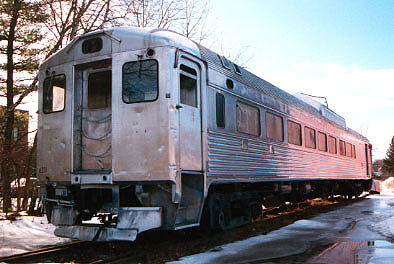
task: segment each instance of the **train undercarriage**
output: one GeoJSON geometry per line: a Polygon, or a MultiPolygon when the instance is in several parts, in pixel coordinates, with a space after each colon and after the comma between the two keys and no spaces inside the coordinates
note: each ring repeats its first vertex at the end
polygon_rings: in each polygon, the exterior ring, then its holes
{"type": "Polygon", "coordinates": [[[212,184],[205,200],[200,218],[199,213],[203,199],[199,202],[198,194],[193,198],[190,192],[185,192],[180,203],[173,203],[171,195],[171,185],[166,183],[156,184],[131,184],[123,185],[118,188],[94,188],[82,189],[77,186],[62,187],[47,185],[46,207],[48,220],[58,226],[55,235],[86,240],[100,241],[117,240],[135,240],[138,233],[151,229],[159,228],[166,229],[178,229],[187,227],[187,216],[194,214],[193,218],[198,220],[189,223],[215,229],[226,230],[249,223],[254,219],[262,216],[263,208],[279,206],[288,202],[296,202],[320,197],[325,199],[340,195],[348,198],[357,197],[369,189],[371,184],[371,180],[326,180],[318,181],[267,182],[212,184]],[[188,203],[184,201],[194,201],[188,203]]]}
{"type": "Polygon", "coordinates": [[[212,185],[204,208],[203,222],[211,227],[226,230],[251,222],[252,218],[259,218],[262,214],[262,209],[282,205],[288,202],[300,202],[309,199],[321,198],[324,199],[334,198],[334,196],[341,196],[349,199],[360,196],[363,191],[369,191],[371,184],[370,180],[326,180],[322,181],[308,181],[260,183],[242,183],[218,185],[212,185]]]}

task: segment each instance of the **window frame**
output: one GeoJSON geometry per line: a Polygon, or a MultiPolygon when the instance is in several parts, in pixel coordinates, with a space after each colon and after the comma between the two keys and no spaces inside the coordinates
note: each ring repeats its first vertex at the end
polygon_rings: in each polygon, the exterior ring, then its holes
{"type": "MultiPolygon", "coordinates": [[[[111,108],[112,106],[112,70],[110,69],[106,69],[108,70],[89,72],[87,78],[87,102],[85,107],[90,110],[101,109],[111,108]],[[93,95],[96,95],[97,98],[97,90],[91,90],[90,91],[92,82],[94,82],[95,81],[90,78],[94,78],[94,75],[99,74],[108,73],[109,71],[109,90],[104,90],[107,92],[105,96],[105,106],[95,107],[96,106],[92,105],[92,99],[93,95]]],[[[103,94],[98,94],[101,95],[103,94]]]]}
{"type": "Polygon", "coordinates": [[[351,158],[353,157],[352,150],[353,152],[352,148],[352,144],[347,142],[346,143],[346,157],[351,158]],[[349,154],[348,149],[349,147],[350,152],[349,154]]]}
{"type": "Polygon", "coordinates": [[[144,59],[146,60],[142,60],[128,61],[122,64],[122,101],[126,104],[130,104],[146,102],[152,102],[156,101],[159,97],[160,93],[159,72],[159,63],[157,59],[144,59]],[[139,62],[143,62],[141,61],[155,61],[157,66],[156,82],[157,84],[157,93],[156,98],[155,98],[151,100],[144,100],[138,101],[128,102],[124,100],[124,96],[123,91],[124,91],[123,87],[124,75],[124,68],[127,63],[139,62]]]}
{"type": "Polygon", "coordinates": [[[302,125],[299,123],[288,119],[287,122],[287,129],[288,139],[288,143],[294,145],[298,146],[302,146],[303,142],[302,131],[302,125]],[[300,129],[299,137],[300,139],[300,144],[297,144],[293,142],[290,142],[290,138],[289,133],[290,131],[289,126],[290,128],[289,123],[292,123],[298,125],[300,129]]]}
{"type": "Polygon", "coordinates": [[[346,157],[346,142],[343,140],[339,139],[339,155],[345,157],[346,157]],[[341,153],[341,144],[342,142],[344,147],[343,149],[343,153],[341,153]]]}
{"type": "Polygon", "coordinates": [[[236,101],[235,108],[236,106],[236,120],[235,118],[236,126],[236,130],[237,132],[253,136],[260,137],[261,135],[261,117],[260,119],[261,112],[259,107],[248,104],[241,101],[236,101]],[[238,121],[238,112],[237,108],[239,104],[245,105],[252,108],[257,109],[258,131],[258,135],[242,131],[239,130],[238,121]]]}
{"type": "Polygon", "coordinates": [[[304,142],[306,148],[312,149],[316,149],[317,148],[316,133],[316,129],[310,128],[312,127],[305,126],[304,129],[304,140],[305,144],[304,142]],[[310,130],[314,132],[314,145],[313,147],[308,145],[307,134],[307,130],[310,130]]]}
{"type": "MultiPolygon", "coordinates": [[[[67,77],[65,73],[61,73],[56,75],[50,76],[44,79],[43,84],[43,99],[42,103],[43,113],[45,114],[49,114],[61,112],[65,111],[66,107],[66,99],[67,81],[67,77]],[[50,83],[52,79],[60,76],[64,76],[65,85],[64,90],[64,96],[63,109],[55,111],[47,111],[47,109],[45,106],[46,101],[45,96],[47,94],[45,86],[46,79],[47,81],[48,79],[50,83]]],[[[53,107],[53,97],[52,99],[52,109],[53,107]]],[[[52,85],[53,87],[53,84],[52,85]]]]}
{"type": "Polygon", "coordinates": [[[276,142],[284,142],[284,118],[281,116],[277,114],[273,113],[269,111],[266,111],[265,113],[265,117],[266,135],[267,139],[272,140],[276,142]],[[281,139],[273,138],[268,136],[268,132],[269,126],[267,120],[267,114],[277,117],[279,117],[281,120],[281,134],[282,138],[281,139]]]}
{"type": "Polygon", "coordinates": [[[216,119],[216,127],[222,129],[224,129],[226,126],[226,110],[225,112],[226,101],[225,96],[221,93],[216,92],[215,100],[216,100],[216,119]],[[222,98],[222,108],[220,110],[222,111],[222,115],[223,119],[222,118],[223,124],[223,126],[219,126],[218,120],[218,99],[219,97],[222,98]]]}
{"type": "Polygon", "coordinates": [[[102,50],[103,48],[103,39],[100,37],[94,37],[92,38],[86,39],[82,42],[81,49],[83,54],[90,54],[98,52],[102,50]],[[98,46],[98,48],[94,49],[90,49],[90,45],[95,42],[97,42],[98,46]]]}
{"type": "Polygon", "coordinates": [[[329,135],[328,136],[328,153],[334,154],[338,154],[338,149],[337,138],[333,136],[329,135]],[[332,145],[329,143],[330,139],[330,138],[334,139],[335,143],[335,152],[332,152],[330,146],[332,145]]]}
{"type": "Polygon", "coordinates": [[[199,93],[200,85],[199,87],[200,76],[196,69],[187,65],[188,64],[181,63],[179,67],[178,78],[179,76],[179,81],[178,86],[180,99],[179,97],[179,103],[182,105],[189,106],[195,108],[199,108],[200,103],[199,98],[199,93]],[[182,93],[183,89],[181,85],[182,81],[181,80],[181,76],[188,78],[195,81],[194,94],[193,93],[194,100],[193,104],[189,104],[188,102],[182,101],[183,100],[182,93]]]}
{"type": "Polygon", "coordinates": [[[352,158],[357,159],[356,148],[356,146],[354,145],[352,145],[352,158]]]}
{"type": "Polygon", "coordinates": [[[327,134],[323,132],[319,131],[317,131],[317,142],[318,144],[317,149],[320,151],[324,152],[328,152],[328,141],[327,134]],[[325,144],[324,149],[321,149],[320,142],[320,136],[324,136],[325,140],[325,144]]]}
{"type": "Polygon", "coordinates": [[[234,90],[235,85],[234,84],[233,80],[232,80],[228,78],[226,80],[226,88],[232,90],[234,90]]]}

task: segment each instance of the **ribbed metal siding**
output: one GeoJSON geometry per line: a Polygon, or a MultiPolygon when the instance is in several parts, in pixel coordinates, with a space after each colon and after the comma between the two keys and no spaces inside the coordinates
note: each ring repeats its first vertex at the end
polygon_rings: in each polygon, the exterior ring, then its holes
{"type": "Polygon", "coordinates": [[[269,142],[260,138],[249,137],[248,135],[241,136],[216,130],[208,130],[208,172],[207,174],[209,182],[216,180],[221,181],[234,181],[251,180],[253,181],[303,179],[339,179],[360,178],[364,173],[364,168],[356,160],[315,151],[310,151],[307,149],[297,149],[285,144],[269,142]],[[246,139],[248,143],[248,148],[242,151],[242,140],[246,139]],[[270,151],[270,144],[274,148],[273,154],[270,151]]]}

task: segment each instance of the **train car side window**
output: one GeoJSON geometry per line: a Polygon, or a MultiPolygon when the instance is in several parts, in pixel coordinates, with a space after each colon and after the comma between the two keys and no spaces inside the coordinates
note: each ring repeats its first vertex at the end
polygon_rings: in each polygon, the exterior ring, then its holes
{"type": "Polygon", "coordinates": [[[318,133],[318,149],[321,151],[327,152],[327,135],[325,133],[319,132],[318,133]]]}
{"type": "Polygon", "coordinates": [[[339,151],[340,155],[345,156],[346,156],[346,143],[344,141],[340,140],[339,141],[339,151]]]}
{"type": "Polygon", "coordinates": [[[305,140],[305,147],[310,148],[316,149],[316,131],[314,129],[307,127],[304,128],[305,140]]]}
{"type": "Polygon", "coordinates": [[[197,73],[194,69],[189,67],[182,64],[181,66],[180,64],[180,103],[195,107],[197,107],[197,73]]]}
{"type": "Polygon", "coordinates": [[[291,145],[292,144],[300,146],[302,145],[302,140],[301,125],[298,123],[288,120],[288,141],[291,145]]]}
{"type": "Polygon", "coordinates": [[[241,102],[237,102],[236,105],[236,123],[237,131],[242,133],[251,134],[249,135],[259,136],[261,131],[260,130],[260,115],[259,108],[245,104],[241,102]]]}
{"type": "Polygon", "coordinates": [[[224,95],[220,94],[221,93],[216,93],[216,123],[218,128],[225,128],[225,99],[224,95]]]}
{"type": "Polygon", "coordinates": [[[352,145],[352,156],[355,160],[356,158],[356,152],[355,145],[352,145]]]}
{"type": "Polygon", "coordinates": [[[66,76],[63,74],[46,78],[43,83],[43,112],[47,114],[55,112],[59,112],[65,110],[65,102],[66,80],[66,76]]]}
{"type": "Polygon", "coordinates": [[[348,157],[352,157],[352,145],[350,143],[346,143],[346,156],[348,157]]]}
{"type": "Polygon", "coordinates": [[[328,146],[329,152],[333,154],[337,154],[337,142],[335,137],[331,136],[329,136],[328,141],[328,146]]]}
{"type": "Polygon", "coordinates": [[[283,141],[284,139],[283,126],[283,119],[282,117],[272,113],[268,112],[266,112],[266,128],[267,138],[272,139],[278,141],[283,141]]]}
{"type": "Polygon", "coordinates": [[[135,103],[140,102],[155,101],[158,97],[158,62],[152,58],[148,60],[143,60],[130,62],[126,62],[123,66],[122,71],[122,98],[125,103],[135,103]]]}

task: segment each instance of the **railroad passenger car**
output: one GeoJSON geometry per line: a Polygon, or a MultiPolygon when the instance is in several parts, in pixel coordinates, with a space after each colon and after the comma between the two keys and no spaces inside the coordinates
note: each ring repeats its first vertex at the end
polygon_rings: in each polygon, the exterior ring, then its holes
{"type": "Polygon", "coordinates": [[[304,95],[291,95],[206,48],[172,31],[158,29],[152,30],[129,27],[122,27],[94,32],[80,36],[41,65],[39,79],[38,176],[43,186],[41,190],[48,218],[57,227],[55,235],[85,240],[107,241],[116,240],[135,240],[138,233],[155,228],[175,230],[205,224],[215,228],[226,229],[246,223],[261,213],[262,205],[269,206],[287,201],[320,196],[326,197],[337,194],[356,196],[369,188],[371,173],[371,145],[366,138],[347,127],[344,119],[326,107],[304,95]]]}

